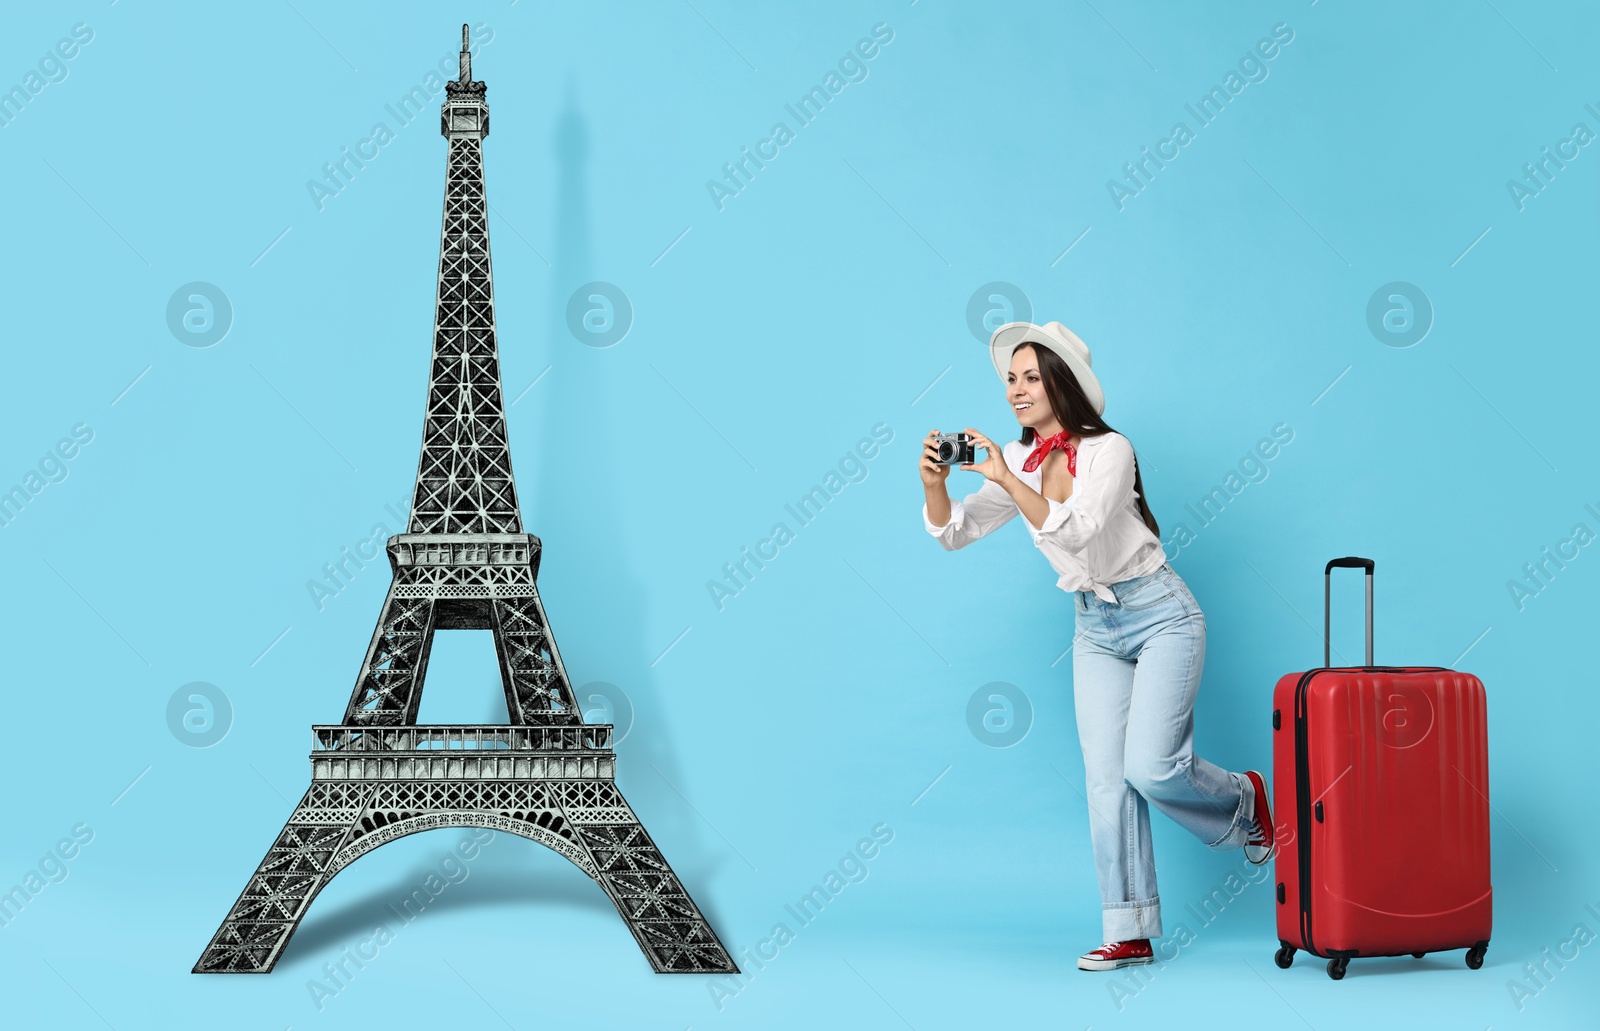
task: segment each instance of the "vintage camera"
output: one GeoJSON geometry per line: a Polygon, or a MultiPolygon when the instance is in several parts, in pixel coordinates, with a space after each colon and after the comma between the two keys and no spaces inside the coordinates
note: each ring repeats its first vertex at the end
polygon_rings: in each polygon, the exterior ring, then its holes
{"type": "Polygon", "coordinates": [[[975,448],[967,433],[957,433],[937,434],[934,439],[934,445],[936,452],[935,464],[948,465],[975,464],[975,448]]]}

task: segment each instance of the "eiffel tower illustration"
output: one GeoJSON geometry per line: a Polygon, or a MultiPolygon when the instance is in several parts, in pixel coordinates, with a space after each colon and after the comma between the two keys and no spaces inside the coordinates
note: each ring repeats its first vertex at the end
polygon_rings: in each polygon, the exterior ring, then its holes
{"type": "Polygon", "coordinates": [[[378,846],[415,832],[442,827],[483,827],[524,836],[551,848],[598,882],[620,913],[656,973],[738,973],[737,967],[617,788],[610,725],[584,724],[535,584],[541,550],[540,538],[523,531],[514,485],[498,366],[481,142],[489,132],[485,82],[472,80],[466,25],[458,80],[447,83],[441,128],[448,150],[433,349],[422,452],[408,526],[386,544],[394,576],[341,725],[314,725],[311,785],[192,970],[197,973],[270,973],[316,894],[345,866],[378,846]],[[432,637],[436,629],[491,629],[510,720],[506,725],[418,725],[416,721],[432,637]]]}

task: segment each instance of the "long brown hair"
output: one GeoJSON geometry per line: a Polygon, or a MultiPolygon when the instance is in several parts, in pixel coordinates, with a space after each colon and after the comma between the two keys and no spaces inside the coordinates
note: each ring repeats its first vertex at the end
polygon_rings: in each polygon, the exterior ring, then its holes
{"type": "MultiPolygon", "coordinates": [[[[1023,347],[1032,347],[1053,413],[1065,429],[1082,437],[1096,436],[1115,431],[1093,408],[1077,378],[1061,357],[1048,347],[1025,340],[1013,350],[1013,355],[1023,347]]],[[[1159,526],[1148,503],[1138,466],[1135,450],[1134,470],[1135,476],[1134,486],[1141,515],[1147,527],[1159,538],[1159,526]]],[[[1032,446],[1035,436],[1032,427],[1024,427],[1020,439],[1023,444],[1032,446]]]]}

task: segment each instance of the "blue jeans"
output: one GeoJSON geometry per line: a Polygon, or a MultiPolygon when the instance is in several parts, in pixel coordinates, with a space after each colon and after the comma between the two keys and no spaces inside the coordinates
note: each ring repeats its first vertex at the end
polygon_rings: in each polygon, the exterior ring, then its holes
{"type": "Polygon", "coordinates": [[[1075,710],[1085,766],[1092,846],[1103,906],[1104,941],[1159,937],[1162,931],[1147,800],[1216,852],[1244,846],[1253,793],[1244,775],[1229,772],[1193,754],[1193,708],[1202,673],[1206,627],[1203,614],[1183,580],[1166,564],[1153,573],[1110,585],[1119,604],[1106,603],[1090,591],[1077,591],[1073,665],[1075,710]]]}

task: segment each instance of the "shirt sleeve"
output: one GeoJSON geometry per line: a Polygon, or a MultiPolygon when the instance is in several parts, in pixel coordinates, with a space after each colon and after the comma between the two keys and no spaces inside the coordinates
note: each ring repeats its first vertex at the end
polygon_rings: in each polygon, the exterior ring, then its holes
{"type": "Polygon", "coordinates": [[[1132,446],[1119,436],[1099,444],[1099,452],[1083,476],[1075,479],[1073,494],[1063,503],[1046,498],[1051,508],[1042,525],[1036,529],[1024,519],[1036,543],[1049,539],[1070,553],[1081,553],[1093,538],[1103,531],[1112,515],[1128,504],[1133,498],[1134,472],[1132,446]]]}
{"type": "Polygon", "coordinates": [[[922,509],[925,529],[939,540],[945,550],[957,550],[990,533],[1017,515],[1019,511],[1014,501],[1004,489],[992,480],[985,479],[979,490],[958,501],[952,500],[950,518],[944,526],[936,526],[929,520],[926,501],[922,509]]]}

